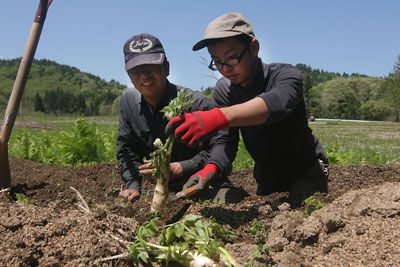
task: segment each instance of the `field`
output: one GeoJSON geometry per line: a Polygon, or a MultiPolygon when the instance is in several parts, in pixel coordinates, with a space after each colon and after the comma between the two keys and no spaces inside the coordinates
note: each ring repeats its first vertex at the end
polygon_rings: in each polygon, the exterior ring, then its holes
{"type": "MultiPolygon", "coordinates": [[[[317,194],[308,204],[298,207],[289,205],[294,200],[285,193],[263,196],[255,195],[255,184],[250,170],[252,162],[242,149],[235,163],[235,170],[230,177],[235,186],[240,187],[248,194],[243,201],[237,204],[213,203],[199,199],[180,200],[160,214],[160,225],[172,224],[188,214],[196,214],[213,219],[236,234],[224,247],[236,258],[239,266],[359,266],[395,266],[400,264],[400,164],[400,125],[395,123],[354,123],[318,121],[310,125],[327,149],[332,165],[330,173],[328,194],[317,194]]],[[[145,180],[142,199],[133,204],[125,203],[115,196],[121,185],[117,170],[113,148],[117,118],[93,118],[76,124],[76,118],[35,118],[18,118],[10,145],[10,160],[13,184],[12,190],[0,194],[1,266],[131,266],[127,253],[129,244],[134,241],[139,227],[152,218],[149,210],[153,186],[151,181],[145,180]],[[115,255],[120,255],[115,259],[106,259],[115,255]],[[80,147],[84,147],[91,152],[82,151],[80,147]],[[95,121],[97,125],[92,125],[89,121],[95,121]]]]}

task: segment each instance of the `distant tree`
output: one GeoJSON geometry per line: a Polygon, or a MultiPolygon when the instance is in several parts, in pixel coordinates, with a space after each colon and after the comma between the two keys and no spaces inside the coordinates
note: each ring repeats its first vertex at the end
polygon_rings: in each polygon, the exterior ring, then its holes
{"type": "Polygon", "coordinates": [[[40,95],[39,92],[36,92],[34,102],[34,111],[37,112],[45,112],[45,109],[44,105],[43,100],[40,95]]]}
{"type": "Polygon", "coordinates": [[[386,79],[385,82],[382,87],[382,93],[383,97],[386,101],[387,105],[388,105],[393,108],[394,116],[394,120],[398,122],[399,120],[400,122],[400,55],[399,55],[393,68],[393,70],[386,79]]]}
{"type": "Polygon", "coordinates": [[[393,115],[393,111],[392,107],[388,106],[385,100],[381,99],[375,100],[374,98],[373,100],[369,100],[361,105],[360,110],[361,115],[362,117],[361,118],[365,120],[377,120],[379,121],[387,119],[392,113],[393,115]]]}
{"type": "Polygon", "coordinates": [[[337,86],[333,87],[326,88],[323,93],[322,98],[323,108],[324,114],[331,118],[348,119],[353,119],[357,118],[357,114],[358,110],[361,105],[357,99],[355,91],[351,87],[337,86]]]}
{"type": "Polygon", "coordinates": [[[304,96],[307,108],[308,110],[310,106],[310,91],[313,85],[312,83],[312,79],[309,74],[305,74],[303,80],[303,86],[304,96]]]}
{"type": "Polygon", "coordinates": [[[350,119],[383,119],[389,110],[382,106],[380,101],[379,91],[384,79],[378,78],[350,77],[348,78],[337,78],[317,85],[312,88],[310,92],[310,112],[314,113],[319,117],[350,119]],[[376,116],[372,115],[374,111],[378,112],[376,116]]]}
{"type": "MultiPolygon", "coordinates": [[[[310,66],[303,64],[297,64],[296,67],[302,72],[303,76],[303,89],[306,106],[308,113],[313,113],[317,109],[319,99],[313,99],[314,95],[311,94],[311,88],[319,84],[326,82],[340,76],[340,73],[329,72],[322,70],[318,69],[314,69],[310,66]]],[[[316,113],[319,114],[321,113],[316,113]]]]}
{"type": "Polygon", "coordinates": [[[80,94],[76,96],[76,105],[77,103],[76,113],[83,114],[87,113],[86,112],[87,107],[86,106],[86,102],[84,96],[81,94],[80,94]]]}

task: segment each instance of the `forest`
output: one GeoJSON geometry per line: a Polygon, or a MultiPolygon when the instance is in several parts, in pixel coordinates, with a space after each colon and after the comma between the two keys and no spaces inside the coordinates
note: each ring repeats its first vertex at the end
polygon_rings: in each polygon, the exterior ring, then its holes
{"type": "MultiPolygon", "coordinates": [[[[391,72],[386,77],[372,77],[357,73],[352,74],[332,72],[313,68],[305,63],[295,65],[302,71],[304,79],[303,84],[304,96],[309,114],[319,118],[352,119],[362,120],[399,121],[400,113],[400,55],[396,61],[391,72]]],[[[72,114],[89,116],[118,114],[119,97],[126,86],[114,80],[107,81],[97,76],[81,71],[74,67],[60,64],[50,59],[34,60],[29,76],[19,113],[41,112],[46,114],[65,115],[72,114]]],[[[5,109],[19,65],[20,58],[8,60],[4,59],[0,60],[0,107],[2,111],[5,109]]],[[[213,87],[207,88],[191,88],[202,91],[205,95],[212,96],[213,87]]]]}
{"type": "MultiPolygon", "coordinates": [[[[20,109],[20,113],[27,114],[34,112],[40,112],[48,114],[73,114],[90,116],[114,114],[118,113],[118,98],[125,86],[114,80],[106,81],[97,76],[83,72],[76,68],[67,65],[63,65],[46,59],[40,59],[33,62],[25,89],[20,109]]],[[[2,111],[5,110],[17,72],[20,62],[20,58],[9,60],[0,60],[0,107],[2,111]]]]}

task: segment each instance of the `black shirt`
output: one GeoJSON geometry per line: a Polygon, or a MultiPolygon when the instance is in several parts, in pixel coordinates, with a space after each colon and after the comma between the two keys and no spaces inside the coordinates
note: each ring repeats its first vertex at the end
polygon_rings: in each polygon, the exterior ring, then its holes
{"type": "Polygon", "coordinates": [[[265,102],[269,110],[267,122],[262,125],[233,128],[229,130],[230,141],[226,150],[226,157],[231,160],[235,158],[240,131],[247,150],[255,161],[254,176],[259,184],[278,190],[284,190],[310,166],[317,159],[317,155],[322,147],[314,136],[308,125],[302,87],[302,74],[298,69],[288,64],[264,64],[259,59],[257,73],[253,83],[245,88],[239,85],[232,83],[224,77],[217,82],[214,95],[217,105],[221,107],[243,103],[256,97],[261,97],[265,102]]]}
{"type": "MultiPolygon", "coordinates": [[[[170,103],[169,102],[177,96],[178,89],[176,85],[167,82],[167,87],[161,101],[157,107],[153,108],[149,105],[140,93],[136,89],[132,88],[125,90],[121,97],[120,106],[120,113],[119,124],[116,148],[120,174],[127,188],[139,190],[141,183],[141,175],[139,174],[138,167],[143,164],[143,158],[149,159],[151,154],[155,149],[153,142],[159,137],[164,144],[167,137],[165,133],[165,127],[168,121],[160,110],[170,103]]],[[[213,163],[217,165],[221,171],[229,169],[229,162],[219,160],[219,154],[223,150],[218,146],[223,146],[223,141],[228,138],[219,133],[208,142],[203,143],[200,147],[190,148],[183,144],[176,141],[173,148],[171,158],[171,162],[180,162],[183,169],[183,176],[188,176],[203,168],[206,163],[213,163]]],[[[199,93],[185,89],[191,91],[191,99],[193,102],[188,111],[191,112],[198,110],[209,110],[216,106],[214,103],[199,93]]]]}

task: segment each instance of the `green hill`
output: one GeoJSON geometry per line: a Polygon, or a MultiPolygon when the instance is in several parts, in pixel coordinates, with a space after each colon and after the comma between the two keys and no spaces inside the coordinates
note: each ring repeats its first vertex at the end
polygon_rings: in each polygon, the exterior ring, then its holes
{"type": "MultiPolygon", "coordinates": [[[[391,120],[400,121],[400,57],[393,71],[386,78],[372,77],[356,73],[351,74],[330,72],[313,68],[304,64],[295,65],[302,71],[304,78],[304,95],[308,111],[318,117],[348,119],[391,120]]],[[[24,113],[37,111],[49,114],[78,114],[91,116],[96,115],[105,115],[118,114],[119,98],[125,86],[114,80],[108,82],[95,75],[83,72],[76,68],[66,65],[59,64],[53,61],[43,59],[41,60],[34,60],[26,86],[22,101],[22,109],[24,113]]],[[[0,60],[0,109],[4,112],[19,65],[20,58],[8,60],[0,60]]],[[[202,90],[203,94],[211,97],[213,93],[213,86],[202,90]]]]}
{"type": "MultiPolygon", "coordinates": [[[[33,62],[25,89],[22,101],[22,110],[25,112],[40,111],[45,113],[64,114],[100,115],[117,114],[118,99],[125,86],[114,80],[108,82],[95,75],[81,71],[77,68],[66,65],[59,64],[51,60],[41,59],[33,62]]],[[[0,60],[0,107],[2,111],[5,110],[18,69],[20,62],[20,58],[8,60],[0,60]]]]}

